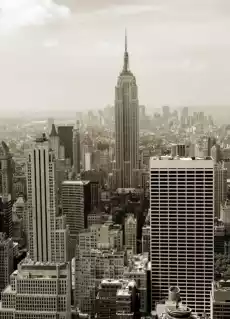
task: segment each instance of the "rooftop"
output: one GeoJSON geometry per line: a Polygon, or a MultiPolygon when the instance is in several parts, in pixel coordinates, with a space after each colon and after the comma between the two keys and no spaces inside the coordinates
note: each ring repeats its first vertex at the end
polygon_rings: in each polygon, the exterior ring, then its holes
{"type": "Polygon", "coordinates": [[[70,180],[72,181],[65,181],[61,184],[64,185],[87,185],[87,184],[91,182],[89,181],[82,180],[84,181],[80,180],[72,180],[74,181],[70,180]]]}
{"type": "Polygon", "coordinates": [[[214,162],[212,158],[213,157],[207,157],[203,158],[197,157],[178,157],[166,156],[162,156],[160,157],[151,157],[150,160],[150,168],[165,168],[163,169],[172,168],[189,168],[193,169],[200,168],[214,168],[214,162]]]}

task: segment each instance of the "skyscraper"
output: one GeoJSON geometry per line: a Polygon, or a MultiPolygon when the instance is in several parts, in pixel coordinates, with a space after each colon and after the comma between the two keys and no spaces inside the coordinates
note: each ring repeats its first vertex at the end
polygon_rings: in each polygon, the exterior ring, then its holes
{"type": "Polygon", "coordinates": [[[57,217],[57,199],[55,159],[54,152],[49,149],[49,142],[43,134],[43,137],[36,139],[34,146],[29,152],[27,166],[27,170],[28,220],[28,226],[29,246],[30,258],[35,261],[53,262],[66,261],[67,259],[67,251],[68,231],[65,227],[65,221],[63,216],[57,217]]]}
{"type": "Polygon", "coordinates": [[[77,177],[80,173],[80,169],[81,153],[80,135],[80,122],[78,121],[77,120],[76,125],[73,130],[73,164],[74,172],[76,175],[77,177]]]}
{"type": "Polygon", "coordinates": [[[71,163],[72,166],[73,162],[73,126],[67,125],[69,126],[58,126],[58,135],[60,138],[60,144],[64,145],[65,154],[65,158],[68,159],[70,159],[71,163]]]}
{"type": "Polygon", "coordinates": [[[123,69],[118,78],[117,85],[115,89],[115,139],[116,144],[115,148],[116,164],[117,188],[131,188],[134,184],[134,175],[133,171],[139,168],[139,113],[138,90],[135,77],[129,69],[129,55],[127,49],[127,36],[125,36],[125,48],[123,69]]]}
{"type": "Polygon", "coordinates": [[[4,233],[0,233],[0,294],[4,288],[5,290],[5,288],[9,282],[10,276],[13,271],[13,242],[12,238],[6,238],[6,236],[4,233]]]}
{"type": "Polygon", "coordinates": [[[71,243],[73,248],[72,252],[75,253],[77,235],[78,235],[79,231],[83,230],[86,217],[85,218],[84,191],[84,183],[81,181],[64,181],[62,184],[62,205],[63,213],[66,217],[66,221],[69,226],[71,243]]]}
{"type": "Polygon", "coordinates": [[[12,156],[9,151],[9,149],[5,142],[2,141],[0,145],[0,232],[5,232],[8,237],[12,237],[12,187],[13,173],[12,160],[12,156]]]}
{"type": "Polygon", "coordinates": [[[56,124],[52,124],[52,127],[49,137],[50,148],[54,151],[55,158],[58,159],[61,157],[59,155],[60,151],[60,139],[57,133],[55,125],[56,124]]]}
{"type": "Polygon", "coordinates": [[[169,286],[180,286],[182,291],[181,296],[185,303],[192,306],[190,307],[197,313],[210,312],[210,292],[213,279],[214,257],[214,164],[213,160],[196,159],[188,158],[174,159],[171,157],[162,157],[160,161],[151,157],[150,162],[151,185],[150,186],[150,201],[151,249],[151,256],[152,308],[154,308],[154,304],[167,296],[169,286]]]}

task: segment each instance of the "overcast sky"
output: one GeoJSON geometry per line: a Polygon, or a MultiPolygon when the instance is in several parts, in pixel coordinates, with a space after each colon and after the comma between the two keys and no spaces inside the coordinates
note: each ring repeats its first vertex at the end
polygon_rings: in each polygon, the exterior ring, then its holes
{"type": "Polygon", "coordinates": [[[58,4],[48,0],[0,0],[0,106],[1,114],[18,116],[24,112],[54,112],[58,110],[69,111],[77,111],[83,109],[98,109],[114,102],[114,87],[123,62],[124,40],[124,29],[128,29],[128,46],[130,53],[130,66],[137,79],[140,103],[152,107],[158,107],[164,104],[175,106],[190,105],[230,105],[230,0],[224,0],[58,0],[58,4]]]}

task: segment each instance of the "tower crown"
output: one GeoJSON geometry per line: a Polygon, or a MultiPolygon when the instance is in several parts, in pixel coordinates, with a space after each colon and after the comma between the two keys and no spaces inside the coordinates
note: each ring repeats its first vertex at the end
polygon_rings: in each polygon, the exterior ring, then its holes
{"type": "Polygon", "coordinates": [[[132,74],[129,69],[129,60],[128,45],[127,36],[127,32],[125,29],[125,48],[124,55],[123,70],[122,69],[121,75],[132,75],[132,74]]]}

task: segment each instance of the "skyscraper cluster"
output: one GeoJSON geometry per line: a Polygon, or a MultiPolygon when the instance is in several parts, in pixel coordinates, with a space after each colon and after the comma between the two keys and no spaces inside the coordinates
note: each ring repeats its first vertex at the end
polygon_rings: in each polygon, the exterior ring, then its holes
{"type": "Polygon", "coordinates": [[[100,125],[93,127],[96,118],[92,112],[88,112],[86,122],[79,113],[74,125],[55,125],[52,119],[48,121],[49,131],[29,143],[23,155],[26,159],[18,163],[5,142],[0,144],[0,288],[1,294],[0,319],[49,319],[92,318],[115,319],[137,318],[168,319],[184,318],[191,319],[209,319],[230,318],[229,302],[230,293],[228,277],[230,273],[230,183],[228,179],[228,151],[223,152],[216,139],[202,133],[213,122],[201,112],[195,112],[190,117],[188,108],[182,108],[180,119],[176,110],[171,113],[170,106],[163,106],[161,115],[155,113],[151,122],[146,113],[144,106],[139,106],[136,78],[130,69],[126,34],[123,67],[118,77],[115,89],[115,105],[100,113],[100,125]],[[149,134],[139,128],[151,123],[159,123],[155,134],[149,134]],[[197,138],[196,131],[200,133],[202,138],[197,138]],[[110,125],[104,128],[106,120],[110,125]],[[178,141],[179,132],[183,137],[178,141]]]}

